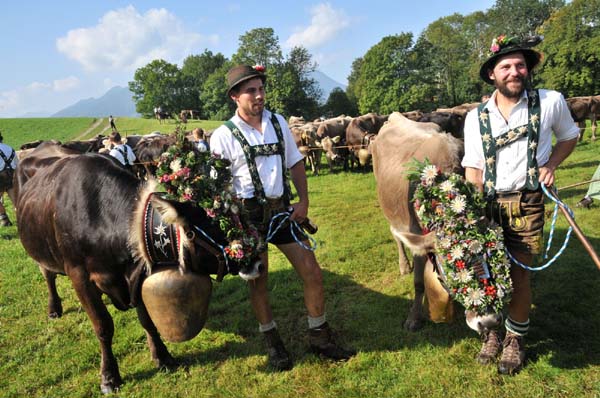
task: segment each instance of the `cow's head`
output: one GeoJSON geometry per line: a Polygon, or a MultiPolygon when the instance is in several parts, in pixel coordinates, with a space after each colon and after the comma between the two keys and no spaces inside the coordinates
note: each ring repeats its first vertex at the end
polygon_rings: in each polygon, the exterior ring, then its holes
{"type": "Polygon", "coordinates": [[[159,214],[167,227],[171,225],[175,228],[179,240],[177,247],[179,268],[181,272],[192,272],[205,275],[212,274],[222,277],[225,273],[238,274],[245,280],[256,279],[264,269],[257,252],[248,265],[240,269],[235,261],[227,261],[224,248],[230,244],[220,227],[208,216],[204,210],[189,203],[182,203],[166,199],[159,195],[151,195],[152,189],[147,189],[145,194],[140,195],[140,205],[136,211],[134,222],[135,230],[131,239],[132,247],[136,248],[136,253],[144,262],[148,269],[155,262],[147,249],[148,245],[156,244],[156,242],[148,242],[147,223],[148,202],[159,214]]]}
{"type": "Polygon", "coordinates": [[[336,136],[332,138],[327,136],[321,139],[321,141],[317,141],[316,144],[317,146],[322,148],[325,153],[326,157],[332,161],[336,161],[339,156],[336,146],[341,140],[341,136],[336,136]]]}
{"type": "Polygon", "coordinates": [[[496,313],[491,312],[483,315],[480,315],[472,311],[465,311],[465,316],[467,325],[472,329],[480,334],[488,331],[493,329],[497,329],[501,326],[503,319],[502,314],[496,313]]]}

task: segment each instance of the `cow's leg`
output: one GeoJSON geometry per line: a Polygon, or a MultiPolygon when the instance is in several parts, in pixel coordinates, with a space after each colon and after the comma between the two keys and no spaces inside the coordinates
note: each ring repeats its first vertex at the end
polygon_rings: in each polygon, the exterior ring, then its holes
{"type": "Polygon", "coordinates": [[[177,366],[177,361],[172,357],[167,348],[161,339],[157,329],[151,319],[143,302],[140,302],[136,308],[139,321],[146,332],[147,341],[151,354],[152,359],[158,368],[172,368],[177,366]]]}
{"type": "Polygon", "coordinates": [[[583,122],[577,122],[578,127],[579,125],[580,131],[579,138],[579,142],[582,142],[584,136],[586,125],[585,119],[583,122]]]}
{"type": "Polygon", "coordinates": [[[66,272],[70,279],[80,301],[83,307],[91,321],[95,332],[100,344],[101,354],[101,391],[105,394],[111,393],[118,389],[122,383],[117,361],[112,350],[112,341],[114,334],[114,323],[105,305],[102,300],[101,293],[97,287],[91,282],[88,273],[81,267],[75,267],[65,264],[66,272]]]}
{"type": "Polygon", "coordinates": [[[4,192],[0,192],[0,226],[12,226],[12,224],[9,219],[4,206],[3,198],[4,192]]]}
{"type": "Polygon", "coordinates": [[[412,270],[412,265],[407,258],[404,245],[401,239],[394,233],[394,229],[391,225],[390,228],[393,237],[397,244],[398,249],[399,261],[399,270],[401,275],[409,274],[412,270]]]}
{"type": "Polygon", "coordinates": [[[423,305],[425,289],[424,280],[425,265],[427,261],[427,255],[413,255],[414,275],[414,281],[415,297],[409,315],[404,324],[405,329],[412,331],[416,331],[422,328],[424,323],[425,317],[424,309],[423,305]]]}
{"type": "Polygon", "coordinates": [[[46,282],[48,293],[48,317],[53,319],[61,317],[63,313],[62,303],[57,291],[56,284],[56,280],[57,274],[53,272],[48,270],[41,265],[38,266],[46,282]]]}
{"type": "Polygon", "coordinates": [[[592,134],[592,141],[595,141],[596,139],[597,120],[594,116],[591,120],[592,134]]]}

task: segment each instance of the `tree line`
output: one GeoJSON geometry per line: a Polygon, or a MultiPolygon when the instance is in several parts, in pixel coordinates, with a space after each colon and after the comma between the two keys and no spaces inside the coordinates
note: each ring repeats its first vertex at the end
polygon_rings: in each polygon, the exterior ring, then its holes
{"type": "Polygon", "coordinates": [[[253,29],[240,36],[238,51],[229,59],[220,53],[214,54],[207,49],[201,54],[188,56],[180,68],[163,60],[155,60],[136,71],[129,87],[133,93],[137,111],[144,116],[151,116],[156,105],[172,112],[187,109],[199,110],[202,119],[225,120],[233,114],[235,106],[226,96],[227,84],[225,76],[228,69],[236,64],[264,65],[267,71],[267,107],[279,113],[312,119],[318,116],[355,115],[376,112],[381,114],[419,109],[425,111],[477,101],[493,89],[478,78],[479,66],[487,59],[492,38],[502,34],[521,37],[539,35],[545,38],[536,48],[544,54],[544,60],[533,76],[535,86],[558,90],[567,97],[597,94],[600,90],[600,0],[574,0],[567,4],[562,0],[498,0],[490,9],[465,15],[456,13],[434,21],[415,39],[411,33],[404,32],[384,37],[361,57],[353,61],[346,90],[335,88],[323,105],[318,102],[322,92],[310,74],[318,67],[308,50],[301,46],[295,47],[284,57],[277,37],[272,28],[253,29]]]}

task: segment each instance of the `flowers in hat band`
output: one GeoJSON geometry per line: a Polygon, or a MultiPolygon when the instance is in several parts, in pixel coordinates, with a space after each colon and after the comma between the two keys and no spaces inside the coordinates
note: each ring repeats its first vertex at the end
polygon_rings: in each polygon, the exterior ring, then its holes
{"type": "Polygon", "coordinates": [[[255,65],[254,64],[253,69],[261,73],[264,73],[266,68],[264,67],[266,66],[260,65],[255,65]]]}
{"type": "Polygon", "coordinates": [[[516,44],[516,38],[514,37],[508,37],[505,35],[500,35],[498,36],[492,40],[492,43],[490,47],[490,51],[493,55],[497,53],[502,49],[512,44],[516,44]]]}

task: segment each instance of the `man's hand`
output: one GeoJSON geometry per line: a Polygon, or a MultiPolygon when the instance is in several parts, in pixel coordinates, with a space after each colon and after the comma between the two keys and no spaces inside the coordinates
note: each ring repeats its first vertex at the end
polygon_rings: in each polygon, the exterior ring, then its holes
{"type": "Polygon", "coordinates": [[[301,223],[306,219],[308,212],[308,204],[304,202],[301,201],[290,205],[290,210],[292,210],[292,214],[290,215],[290,219],[291,221],[295,221],[299,223],[301,223]]]}
{"type": "Polygon", "coordinates": [[[539,168],[539,177],[538,181],[548,187],[552,186],[553,185],[555,180],[554,169],[546,166],[544,166],[539,168]]]}

